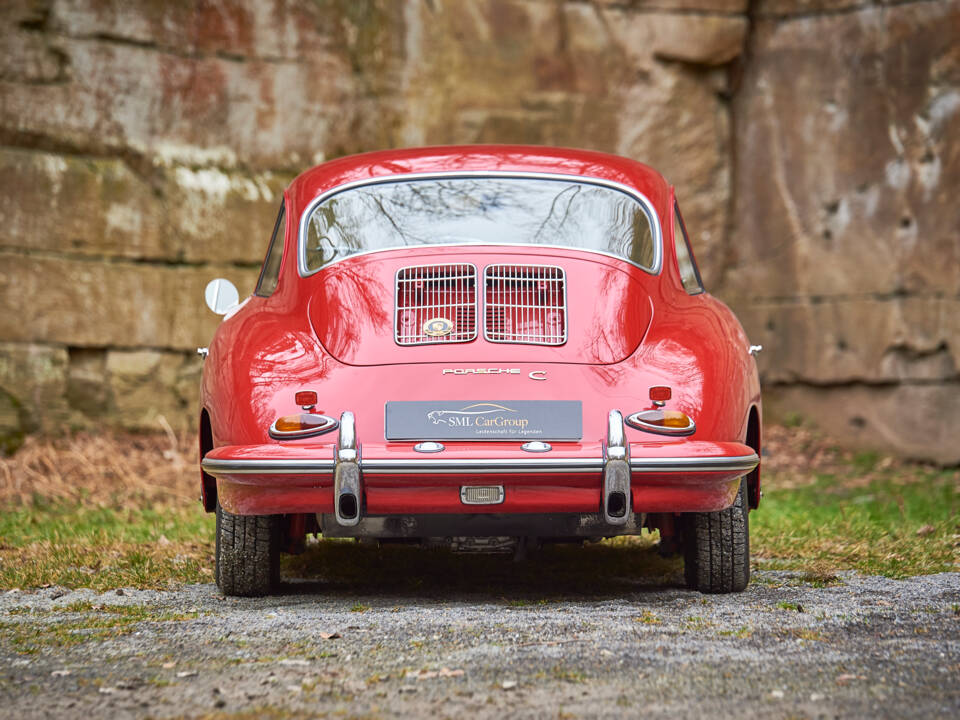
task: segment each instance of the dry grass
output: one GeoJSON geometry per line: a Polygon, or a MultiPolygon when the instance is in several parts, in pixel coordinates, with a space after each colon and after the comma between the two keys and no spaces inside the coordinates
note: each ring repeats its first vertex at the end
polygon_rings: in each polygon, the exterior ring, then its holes
{"type": "Polygon", "coordinates": [[[200,508],[196,438],[186,434],[177,436],[170,430],[159,435],[83,434],[58,439],[30,437],[13,457],[0,457],[0,588],[58,585],[103,590],[119,586],[164,587],[171,583],[211,581],[213,563],[213,522],[200,508]]]}
{"type": "Polygon", "coordinates": [[[59,438],[28,437],[21,448],[11,457],[0,457],[0,508],[22,507],[39,498],[46,502],[57,501],[88,507],[138,508],[158,505],[182,505],[196,500],[199,490],[198,450],[195,435],[176,435],[169,428],[166,433],[157,435],[85,434],[59,438]]]}
{"type": "Polygon", "coordinates": [[[866,486],[879,477],[897,474],[906,482],[914,481],[917,477],[914,471],[924,465],[868,451],[856,451],[839,447],[827,436],[810,427],[773,425],[764,427],[763,448],[763,475],[766,488],[791,489],[815,484],[821,476],[827,475],[836,477],[839,485],[845,488],[866,486]]]}

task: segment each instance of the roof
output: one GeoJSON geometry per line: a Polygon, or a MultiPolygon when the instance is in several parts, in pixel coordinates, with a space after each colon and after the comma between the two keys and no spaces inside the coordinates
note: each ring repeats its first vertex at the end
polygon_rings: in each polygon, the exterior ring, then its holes
{"type": "Polygon", "coordinates": [[[639,162],[611,154],[582,150],[541,146],[499,145],[470,145],[414,148],[371,152],[348,156],[324,163],[302,173],[289,186],[287,196],[291,204],[290,210],[297,218],[309,203],[321,193],[346,183],[405,174],[462,171],[540,172],[601,179],[625,184],[637,190],[651,201],[661,218],[665,217],[671,188],[657,171],[639,162]]]}

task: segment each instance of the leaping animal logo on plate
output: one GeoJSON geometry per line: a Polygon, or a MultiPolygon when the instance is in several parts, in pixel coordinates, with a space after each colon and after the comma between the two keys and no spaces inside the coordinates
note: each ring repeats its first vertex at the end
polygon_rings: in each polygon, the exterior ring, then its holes
{"type": "Polygon", "coordinates": [[[475,416],[480,416],[501,413],[516,413],[516,410],[498,404],[490,403],[476,403],[457,410],[437,410],[429,412],[427,417],[435,424],[445,423],[449,425],[454,417],[475,416]]]}

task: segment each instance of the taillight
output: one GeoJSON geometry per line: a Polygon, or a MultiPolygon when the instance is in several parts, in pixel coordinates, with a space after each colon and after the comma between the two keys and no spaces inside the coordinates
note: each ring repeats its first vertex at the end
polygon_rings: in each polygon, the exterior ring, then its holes
{"type": "Polygon", "coordinates": [[[307,410],[311,409],[316,406],[318,399],[316,391],[298,391],[295,395],[295,403],[307,410]]]}
{"type": "Polygon", "coordinates": [[[694,433],[696,429],[694,421],[682,411],[658,409],[648,410],[635,413],[626,418],[626,423],[633,428],[657,434],[673,436],[686,436],[694,433]]]}
{"type": "Polygon", "coordinates": [[[325,415],[310,413],[297,414],[279,417],[269,429],[269,434],[276,439],[294,439],[313,436],[328,432],[336,428],[338,424],[336,420],[325,415]]]}

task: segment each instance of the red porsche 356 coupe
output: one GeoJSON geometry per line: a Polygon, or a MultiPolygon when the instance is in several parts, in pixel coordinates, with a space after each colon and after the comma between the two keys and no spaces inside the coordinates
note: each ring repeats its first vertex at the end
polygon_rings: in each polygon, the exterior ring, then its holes
{"type": "Polygon", "coordinates": [[[596,539],[658,528],[663,542],[684,552],[687,584],[703,592],[727,592],[745,589],[749,578],[748,510],[758,505],[761,406],[755,350],[727,307],[704,291],[674,190],[655,170],[631,160],[594,152],[536,147],[474,146],[401,150],[346,157],[308,170],[291,183],[284,196],[256,290],[241,303],[231,283],[215,279],[206,290],[210,308],[226,315],[205,355],[200,418],[201,485],[204,508],[216,514],[216,582],[226,595],[267,594],[278,580],[279,554],[300,549],[307,534],[442,543],[459,550],[518,550],[541,542],[596,539]]]}

